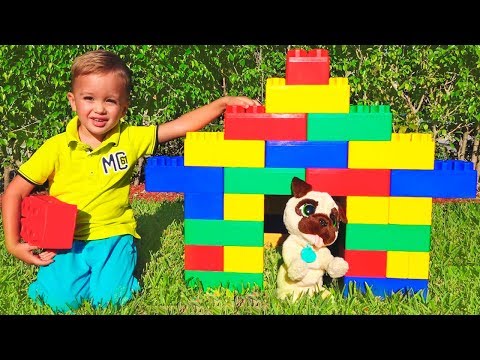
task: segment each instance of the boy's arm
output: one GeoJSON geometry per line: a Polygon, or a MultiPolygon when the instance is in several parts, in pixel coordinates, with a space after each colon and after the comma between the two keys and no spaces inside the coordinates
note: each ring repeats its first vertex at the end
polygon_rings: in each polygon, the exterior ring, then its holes
{"type": "Polygon", "coordinates": [[[20,233],[21,227],[20,223],[21,213],[21,208],[22,200],[29,195],[35,186],[20,176],[17,175],[12,181],[6,189],[2,199],[2,216],[5,239],[5,243],[7,251],[19,259],[29,264],[42,265],[46,265],[52,262],[52,259],[43,260],[37,255],[35,255],[31,252],[38,247],[29,245],[29,244],[20,242],[20,233]]]}
{"type": "Polygon", "coordinates": [[[185,114],[174,120],[160,125],[158,127],[158,142],[161,143],[177,138],[185,136],[187,132],[196,131],[201,129],[220,116],[225,110],[228,105],[234,105],[247,107],[261,104],[257,101],[243,96],[236,97],[230,96],[225,96],[210,103],[185,114]]]}

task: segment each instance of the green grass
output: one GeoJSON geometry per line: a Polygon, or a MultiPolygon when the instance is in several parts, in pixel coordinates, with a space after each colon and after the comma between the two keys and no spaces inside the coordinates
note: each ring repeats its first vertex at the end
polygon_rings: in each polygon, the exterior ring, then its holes
{"type": "MultiPolygon", "coordinates": [[[[333,295],[333,300],[323,300],[318,296],[302,298],[294,304],[275,298],[276,275],[281,259],[279,249],[265,249],[264,290],[254,289],[241,293],[222,288],[204,292],[199,288],[186,287],[183,277],[183,201],[155,203],[135,200],[133,204],[142,238],[138,245],[139,258],[137,270],[143,289],[131,301],[121,308],[109,307],[95,310],[86,302],[73,314],[216,314],[220,315],[235,314],[332,314],[395,315],[480,314],[480,203],[456,203],[434,204],[433,210],[431,258],[430,263],[429,291],[426,301],[419,295],[409,297],[399,294],[383,299],[378,298],[369,293],[355,292],[347,298],[342,297],[342,282],[334,279],[328,286],[333,295]]],[[[35,304],[26,295],[28,284],[34,280],[37,268],[24,264],[7,253],[4,245],[3,226],[0,230],[0,314],[53,314],[49,308],[35,304]]]]}

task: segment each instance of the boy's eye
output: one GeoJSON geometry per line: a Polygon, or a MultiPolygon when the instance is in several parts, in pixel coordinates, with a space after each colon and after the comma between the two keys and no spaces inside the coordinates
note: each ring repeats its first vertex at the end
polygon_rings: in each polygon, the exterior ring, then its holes
{"type": "Polygon", "coordinates": [[[93,97],[87,96],[86,97],[85,95],[84,100],[90,101],[93,100],[93,97]]]}
{"type": "Polygon", "coordinates": [[[115,104],[116,102],[116,101],[112,99],[108,99],[107,102],[115,104]]]}
{"type": "Polygon", "coordinates": [[[307,204],[309,203],[305,204],[300,207],[300,211],[302,215],[302,216],[307,217],[315,213],[316,207],[312,204],[307,204]]]}

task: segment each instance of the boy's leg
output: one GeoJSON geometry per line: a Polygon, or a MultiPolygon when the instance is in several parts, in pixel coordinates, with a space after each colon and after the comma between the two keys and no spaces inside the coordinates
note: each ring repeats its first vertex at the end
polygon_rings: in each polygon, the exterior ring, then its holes
{"type": "Polygon", "coordinates": [[[115,236],[99,241],[93,241],[86,245],[86,253],[88,253],[88,262],[91,267],[90,296],[94,306],[105,306],[111,303],[115,305],[122,305],[132,298],[133,293],[140,290],[140,286],[137,280],[133,275],[137,260],[137,250],[132,235],[122,235],[120,236],[115,236]]]}
{"type": "Polygon", "coordinates": [[[90,270],[88,266],[84,261],[82,252],[85,246],[85,241],[74,241],[72,249],[66,250],[58,250],[54,258],[54,262],[46,266],[40,267],[37,275],[37,279],[29,286],[28,293],[29,297],[37,302],[40,301],[50,306],[55,311],[64,312],[78,308],[84,298],[88,296],[89,288],[89,280],[90,270]]]}

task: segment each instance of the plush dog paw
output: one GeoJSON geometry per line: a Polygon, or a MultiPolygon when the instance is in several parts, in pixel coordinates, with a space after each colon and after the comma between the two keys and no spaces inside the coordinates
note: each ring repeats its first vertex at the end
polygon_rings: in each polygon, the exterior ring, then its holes
{"type": "Polygon", "coordinates": [[[348,264],[343,258],[339,257],[335,257],[330,263],[327,269],[328,274],[333,278],[337,278],[341,277],[345,275],[349,268],[348,264]]]}
{"type": "Polygon", "coordinates": [[[300,260],[294,260],[288,268],[287,271],[288,276],[291,280],[295,281],[299,281],[301,280],[307,275],[308,271],[307,265],[304,261],[299,259],[300,260]]]}

